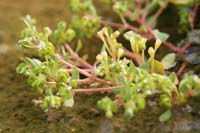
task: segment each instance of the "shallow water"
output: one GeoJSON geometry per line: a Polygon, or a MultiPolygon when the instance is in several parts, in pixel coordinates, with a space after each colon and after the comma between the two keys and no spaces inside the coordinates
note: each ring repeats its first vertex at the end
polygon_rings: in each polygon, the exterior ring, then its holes
{"type": "MultiPolygon", "coordinates": [[[[137,114],[135,118],[129,119],[124,117],[122,111],[115,115],[115,117],[111,119],[106,119],[101,111],[99,111],[96,105],[96,101],[104,94],[93,95],[95,96],[87,95],[83,95],[75,97],[76,102],[73,108],[54,110],[50,110],[47,115],[38,107],[33,104],[32,100],[37,96],[31,88],[26,84],[25,79],[21,75],[17,75],[15,71],[16,64],[18,65],[23,54],[17,44],[17,42],[21,28],[20,17],[29,14],[37,19],[39,27],[47,26],[54,27],[54,26],[58,20],[64,20],[69,21],[70,13],[67,9],[67,0],[36,0],[32,1],[28,0],[0,0],[0,74],[0,133],[25,133],[30,132],[37,133],[51,133],[74,132],[96,132],[103,133],[126,132],[139,132],[137,133],[150,132],[154,133],[163,132],[200,132],[200,127],[199,100],[198,98],[191,100],[190,105],[177,109],[173,110],[173,118],[169,121],[165,123],[160,123],[158,120],[159,115],[164,111],[159,108],[155,105],[154,107],[149,107],[145,110],[137,114]]],[[[149,101],[149,105],[154,105],[155,103],[149,101]]]]}

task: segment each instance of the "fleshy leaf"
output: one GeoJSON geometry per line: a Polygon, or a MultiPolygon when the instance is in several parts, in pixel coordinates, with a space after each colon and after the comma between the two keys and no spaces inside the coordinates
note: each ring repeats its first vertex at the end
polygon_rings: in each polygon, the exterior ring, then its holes
{"type": "Polygon", "coordinates": [[[164,68],[164,67],[159,61],[155,60],[153,62],[154,64],[152,70],[152,72],[161,73],[159,74],[164,74],[165,73],[164,68]]]}
{"type": "Polygon", "coordinates": [[[167,111],[160,115],[159,120],[160,122],[164,122],[169,120],[172,116],[172,114],[171,110],[167,110],[167,111]]]}
{"type": "Polygon", "coordinates": [[[161,32],[158,30],[154,30],[153,33],[156,38],[156,39],[160,39],[162,42],[166,41],[169,37],[170,36],[166,33],[161,32]]]}
{"type": "Polygon", "coordinates": [[[72,78],[74,80],[80,79],[79,78],[79,73],[76,67],[74,69],[73,67],[72,78]]]}
{"type": "Polygon", "coordinates": [[[163,65],[165,69],[169,69],[175,66],[176,64],[176,54],[174,53],[169,53],[171,54],[167,54],[161,61],[161,62],[163,65]]]}
{"type": "Polygon", "coordinates": [[[170,79],[176,86],[179,82],[175,72],[172,72],[169,76],[170,79]]]}
{"type": "Polygon", "coordinates": [[[63,105],[66,107],[72,107],[74,104],[74,100],[72,96],[71,98],[64,101],[63,105]]]}

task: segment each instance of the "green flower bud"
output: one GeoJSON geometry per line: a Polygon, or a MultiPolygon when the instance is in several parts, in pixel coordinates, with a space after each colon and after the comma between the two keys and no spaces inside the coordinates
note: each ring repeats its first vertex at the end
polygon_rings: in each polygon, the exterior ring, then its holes
{"type": "Polygon", "coordinates": [[[45,27],[44,30],[44,35],[48,37],[50,35],[51,35],[52,32],[50,28],[49,27],[45,27]]]}
{"type": "Polygon", "coordinates": [[[166,94],[162,94],[160,97],[160,106],[162,107],[171,108],[172,107],[171,100],[166,94]]]}
{"type": "Polygon", "coordinates": [[[123,48],[119,48],[118,51],[118,58],[122,57],[124,54],[124,49],[123,48]]]}
{"type": "Polygon", "coordinates": [[[17,42],[23,47],[26,48],[31,49],[35,48],[35,47],[32,42],[32,37],[27,37],[17,42]]]}
{"type": "Polygon", "coordinates": [[[106,113],[106,117],[108,118],[112,118],[113,116],[113,114],[111,110],[107,110],[106,113]]]}
{"type": "Polygon", "coordinates": [[[140,51],[141,50],[145,50],[146,48],[146,44],[147,40],[148,39],[144,38],[141,37],[140,43],[139,46],[140,51]]]}
{"type": "Polygon", "coordinates": [[[70,42],[75,38],[76,34],[74,30],[70,28],[65,32],[66,40],[70,42]]]}
{"type": "Polygon", "coordinates": [[[72,97],[72,92],[71,91],[72,87],[70,86],[62,86],[62,85],[58,87],[58,91],[60,96],[62,97],[60,98],[67,99],[68,99],[72,97]]]}
{"type": "Polygon", "coordinates": [[[155,51],[160,47],[162,42],[161,41],[160,39],[157,39],[155,43],[155,51]]]}
{"type": "Polygon", "coordinates": [[[131,101],[127,101],[125,104],[125,115],[129,116],[130,117],[134,117],[134,111],[138,111],[136,110],[136,106],[135,102],[131,101]]]}
{"type": "Polygon", "coordinates": [[[98,62],[102,62],[103,60],[103,58],[101,54],[100,54],[96,56],[96,58],[98,62]]]}
{"type": "Polygon", "coordinates": [[[68,78],[69,78],[69,74],[66,69],[62,69],[62,68],[58,70],[57,77],[57,81],[62,82],[67,82],[68,78]]]}
{"type": "Polygon", "coordinates": [[[45,110],[49,108],[49,101],[45,99],[42,103],[41,106],[41,108],[45,110]]]}
{"type": "Polygon", "coordinates": [[[105,51],[104,50],[101,54],[103,59],[106,60],[107,60],[108,56],[107,52],[105,51]]]}
{"type": "Polygon", "coordinates": [[[111,38],[118,38],[120,34],[120,32],[119,31],[115,31],[111,36],[111,38]]]}
{"type": "Polygon", "coordinates": [[[148,50],[148,52],[150,56],[150,57],[154,57],[155,52],[153,48],[151,46],[148,50]]]}
{"type": "Polygon", "coordinates": [[[57,28],[60,30],[65,30],[66,26],[66,22],[62,21],[61,21],[57,24],[57,28]]]}

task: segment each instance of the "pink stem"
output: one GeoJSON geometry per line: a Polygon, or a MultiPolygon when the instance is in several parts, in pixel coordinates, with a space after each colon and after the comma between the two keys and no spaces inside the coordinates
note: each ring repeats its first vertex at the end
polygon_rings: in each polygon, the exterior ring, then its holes
{"type": "Polygon", "coordinates": [[[124,48],[125,52],[125,55],[130,58],[133,59],[139,66],[142,62],[142,60],[141,56],[138,55],[138,56],[135,54],[124,48]]]}
{"type": "MultiPolygon", "coordinates": [[[[113,83],[108,81],[106,81],[102,79],[96,77],[96,76],[89,73],[83,70],[84,69],[77,68],[78,71],[82,74],[90,78],[92,79],[90,80],[93,80],[97,82],[103,83],[104,84],[113,85],[113,83]]],[[[65,65],[71,68],[72,68],[76,67],[72,64],[62,59],[60,59],[60,62],[65,65]]]]}
{"type": "MultiPolygon", "coordinates": [[[[92,73],[93,71],[93,69],[81,69],[89,73],[92,73]]],[[[73,69],[66,69],[69,73],[73,72],[73,69]]]]}
{"type": "Polygon", "coordinates": [[[177,76],[178,78],[184,70],[187,65],[187,62],[184,62],[179,69],[176,74],[177,76]]]}
{"type": "Polygon", "coordinates": [[[193,11],[190,17],[190,25],[191,29],[194,29],[195,21],[196,16],[198,11],[199,5],[197,4],[195,4],[193,11]]]}
{"type": "Polygon", "coordinates": [[[77,53],[76,54],[66,42],[64,45],[68,52],[79,62],[85,66],[91,69],[93,69],[93,66],[85,61],[81,58],[80,57],[77,53]]]}
{"type": "MultiPolygon", "coordinates": [[[[86,79],[80,79],[76,81],[80,84],[88,84],[92,82],[92,80],[88,78],[84,78],[86,79]]],[[[58,84],[54,81],[49,81],[51,82],[45,82],[50,85],[53,85],[58,84]]]]}
{"type": "Polygon", "coordinates": [[[121,87],[119,86],[115,86],[113,87],[109,87],[97,88],[83,89],[74,89],[73,92],[74,94],[85,93],[90,93],[103,92],[111,91],[116,88],[121,87]]]}
{"type": "Polygon", "coordinates": [[[179,53],[179,52],[181,49],[173,45],[172,43],[168,42],[163,42],[162,44],[169,48],[173,51],[179,53]]]}
{"type": "Polygon", "coordinates": [[[155,19],[159,19],[158,18],[162,13],[164,11],[165,7],[161,6],[155,14],[151,19],[149,22],[149,26],[150,25],[157,20],[155,19]]]}
{"type": "Polygon", "coordinates": [[[100,23],[103,25],[107,25],[118,28],[127,29],[128,29],[135,32],[139,32],[138,28],[132,26],[128,24],[124,25],[125,24],[116,23],[103,20],[100,20],[100,23]]]}
{"type": "Polygon", "coordinates": [[[83,84],[88,84],[92,82],[93,81],[89,78],[85,78],[87,79],[81,79],[77,81],[78,83],[83,84]]]}

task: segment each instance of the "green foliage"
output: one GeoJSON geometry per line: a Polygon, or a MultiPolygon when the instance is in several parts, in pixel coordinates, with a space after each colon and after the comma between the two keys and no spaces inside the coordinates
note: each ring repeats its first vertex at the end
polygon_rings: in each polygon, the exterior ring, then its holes
{"type": "Polygon", "coordinates": [[[193,5],[196,1],[197,0],[170,0],[171,3],[181,6],[189,6],[193,5]]]}
{"type": "MultiPolygon", "coordinates": [[[[164,67],[159,61],[155,59],[155,53],[160,46],[161,42],[157,40],[154,48],[150,47],[149,52],[150,57],[148,61],[146,61],[150,63],[150,70],[142,67],[139,68],[134,66],[135,65],[125,58],[120,58],[119,60],[115,60],[115,58],[112,58],[113,53],[109,46],[109,41],[113,39],[116,42],[111,44],[118,44],[118,43],[113,36],[117,34],[119,36],[116,32],[109,34],[106,29],[102,29],[98,34],[104,43],[104,46],[108,49],[104,49],[101,54],[97,55],[97,60],[98,64],[96,70],[97,75],[105,78],[110,80],[114,79],[117,84],[121,86],[119,90],[116,92],[124,101],[125,110],[125,114],[131,117],[133,117],[135,113],[145,108],[146,101],[146,97],[154,94],[160,92],[160,106],[167,108],[171,108],[173,105],[173,100],[172,93],[175,92],[178,98],[177,100],[182,102],[183,98],[181,89],[185,92],[191,91],[189,89],[194,88],[189,84],[191,83],[190,79],[183,79],[180,83],[179,87],[176,86],[178,81],[176,75],[173,73],[168,76],[164,74],[164,67]],[[104,33],[107,38],[103,37],[104,33]],[[179,93],[180,90],[180,95],[179,93]]],[[[142,43],[142,48],[141,50],[145,50],[145,42],[142,37],[133,32],[125,33],[125,38],[132,41],[129,42],[134,42],[132,50],[136,53],[141,54],[139,49],[137,45],[142,43]],[[134,50],[137,48],[139,50],[134,50]]],[[[200,79],[195,76],[196,80],[194,81],[198,81],[200,79]]],[[[193,84],[193,79],[192,82],[193,84]]]]}
{"type": "Polygon", "coordinates": [[[106,117],[111,118],[112,117],[114,112],[117,112],[118,108],[117,104],[115,104],[117,103],[113,101],[108,97],[106,97],[104,98],[99,101],[98,100],[98,105],[101,109],[105,110],[106,114],[106,117]]]}
{"type": "Polygon", "coordinates": [[[50,39],[53,43],[60,44],[64,43],[65,42],[71,42],[74,38],[76,35],[75,31],[74,30],[70,28],[66,29],[66,23],[64,21],[60,21],[57,25],[57,27],[55,31],[51,34],[50,39]]]}
{"type": "Polygon", "coordinates": [[[158,29],[154,30],[141,20],[145,19],[140,16],[144,13],[148,19],[160,7],[165,8],[170,2],[180,7],[180,26],[185,33],[189,30],[189,22],[188,17],[190,12],[185,12],[185,9],[189,6],[193,5],[197,2],[192,0],[183,1],[175,0],[176,1],[166,0],[156,0],[148,1],[151,3],[141,5],[140,10],[134,10],[141,1],[137,0],[103,0],[103,2],[111,5],[114,11],[120,18],[123,24],[113,23],[108,23],[112,26],[132,30],[132,31],[124,30],[122,36],[119,30],[112,32],[114,29],[103,28],[99,31],[102,18],[98,15],[92,0],[71,0],[68,5],[74,14],[71,21],[68,26],[64,21],[60,21],[57,25],[56,29],[52,32],[47,26],[41,31],[37,31],[35,24],[36,21],[27,15],[23,20],[25,27],[21,34],[21,38],[18,43],[24,48],[27,49],[33,53],[35,58],[24,58],[22,63],[16,68],[17,73],[22,74],[27,77],[28,84],[36,90],[40,95],[37,101],[43,109],[48,110],[49,108],[72,107],[74,103],[74,95],[81,93],[110,90],[112,89],[115,96],[110,97],[106,96],[97,102],[100,109],[104,110],[106,117],[110,118],[119,110],[119,106],[124,109],[124,114],[129,117],[133,117],[141,110],[145,109],[148,97],[156,94],[160,97],[158,101],[160,106],[169,109],[159,117],[160,122],[168,121],[171,117],[171,110],[175,105],[179,105],[185,103],[189,95],[199,95],[200,91],[200,78],[196,75],[186,75],[179,81],[175,73],[167,74],[164,71],[173,67],[176,63],[176,53],[169,54],[162,59],[162,61],[158,61],[155,57],[157,51],[163,42],[167,41],[170,36],[166,33],[161,33],[158,29]],[[79,37],[93,37],[96,33],[103,43],[101,51],[96,57],[96,61],[93,67],[77,55],[83,46],[79,37]],[[141,23],[141,27],[136,29],[137,32],[141,32],[141,34],[136,33],[134,28],[129,26],[127,21],[137,22],[141,23]],[[75,51],[67,49],[65,42],[70,43],[79,40],[75,51]],[[96,87],[101,86],[106,87],[103,89],[77,89],[89,83],[96,87]],[[128,42],[132,51],[128,51],[120,41],[123,36],[128,42]],[[148,38],[156,40],[153,47],[147,47],[147,42],[148,38]],[[133,60],[135,61],[139,64],[134,64],[133,60]],[[92,84],[97,82],[100,84],[92,84]],[[146,56],[145,52],[149,54],[146,56]]]}
{"type": "Polygon", "coordinates": [[[70,9],[75,13],[82,13],[86,12],[90,14],[91,15],[96,15],[96,10],[92,2],[92,0],[84,0],[84,2],[82,2],[79,0],[70,0],[69,5],[70,9]]]}
{"type": "Polygon", "coordinates": [[[86,37],[90,38],[91,37],[99,30],[100,26],[100,21],[99,23],[100,18],[97,16],[96,9],[93,4],[92,0],[85,0],[82,2],[79,0],[70,0],[69,5],[70,8],[74,14],[72,17],[72,22],[71,20],[70,26],[76,33],[78,35],[82,37],[86,36],[86,37]],[[85,34],[86,33],[88,34],[85,34]]]}
{"type": "Polygon", "coordinates": [[[90,18],[90,16],[85,16],[81,17],[74,15],[72,18],[72,20],[70,26],[71,28],[75,30],[76,34],[80,36],[81,37],[87,36],[85,37],[89,38],[92,37],[99,29],[100,27],[99,18],[97,17],[90,18]],[[85,34],[86,33],[88,34],[85,34]]]}
{"type": "Polygon", "coordinates": [[[180,20],[179,21],[180,32],[185,33],[186,33],[190,30],[189,23],[189,19],[190,9],[186,8],[181,8],[179,11],[180,20]]]}

